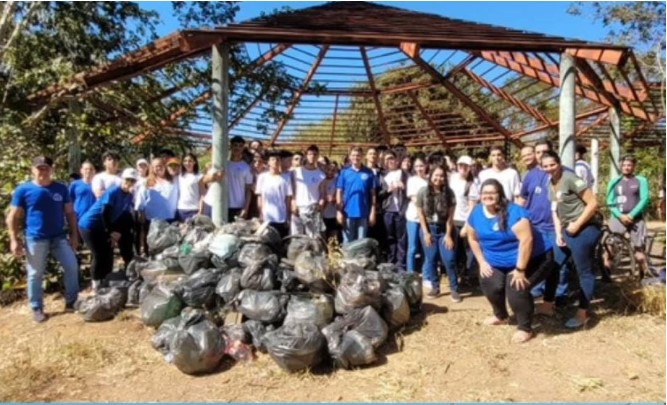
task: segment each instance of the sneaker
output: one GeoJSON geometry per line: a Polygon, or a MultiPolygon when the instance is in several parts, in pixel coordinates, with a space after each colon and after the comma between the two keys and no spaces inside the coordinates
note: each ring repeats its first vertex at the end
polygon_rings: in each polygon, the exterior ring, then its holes
{"type": "Polygon", "coordinates": [[[44,313],[42,309],[33,309],[33,320],[37,323],[41,323],[45,321],[46,321],[47,317],[44,313]]]}
{"type": "Polygon", "coordinates": [[[64,311],[66,313],[73,313],[76,311],[74,303],[66,303],[64,311]]]}
{"type": "Polygon", "coordinates": [[[439,289],[431,288],[429,292],[425,295],[430,298],[435,298],[439,296],[440,295],[440,291],[439,289]]]}
{"type": "Polygon", "coordinates": [[[451,291],[450,295],[451,301],[455,303],[459,303],[462,302],[462,298],[458,292],[456,291],[451,291]]]}

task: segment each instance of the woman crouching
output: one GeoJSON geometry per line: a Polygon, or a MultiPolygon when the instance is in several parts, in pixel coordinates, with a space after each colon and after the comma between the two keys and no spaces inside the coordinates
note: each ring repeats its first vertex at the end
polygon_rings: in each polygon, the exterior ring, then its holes
{"type": "Polygon", "coordinates": [[[523,343],[533,338],[533,332],[531,327],[534,309],[534,300],[530,292],[530,286],[538,283],[553,273],[553,261],[550,247],[545,247],[541,237],[533,237],[528,213],[525,209],[508,201],[504,194],[502,185],[494,179],[488,179],[481,186],[480,199],[481,203],[474,207],[467,221],[467,229],[469,244],[480,266],[480,287],[492,306],[494,315],[483,322],[488,325],[496,325],[507,324],[509,316],[506,306],[506,298],[517,320],[518,329],[511,340],[516,343],[523,343]]]}

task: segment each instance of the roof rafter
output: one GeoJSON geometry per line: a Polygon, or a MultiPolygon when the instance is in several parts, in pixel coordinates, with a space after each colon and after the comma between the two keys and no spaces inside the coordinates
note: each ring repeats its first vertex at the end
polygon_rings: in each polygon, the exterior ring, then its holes
{"type": "Polygon", "coordinates": [[[372,95],[378,116],[380,127],[383,134],[385,143],[388,144],[390,143],[390,135],[386,125],[382,109],[381,103],[379,99],[378,91],[376,89],[375,82],[372,71],[370,67],[366,50],[364,46],[360,46],[360,51],[365,70],[367,74],[372,95]]]}
{"type": "Polygon", "coordinates": [[[445,143],[445,139],[438,129],[437,125],[435,124],[430,116],[419,101],[417,96],[411,91],[407,93],[413,101],[415,105],[419,110],[422,115],[426,120],[436,135],[440,138],[443,143],[445,143]]]}

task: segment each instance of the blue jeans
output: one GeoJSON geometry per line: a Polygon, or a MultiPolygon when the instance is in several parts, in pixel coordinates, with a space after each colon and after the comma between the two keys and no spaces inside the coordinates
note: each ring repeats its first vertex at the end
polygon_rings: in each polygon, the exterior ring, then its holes
{"type": "MultiPolygon", "coordinates": [[[[556,238],[555,231],[541,231],[545,236],[546,239],[551,241],[553,245],[553,257],[559,272],[559,277],[558,284],[555,295],[556,299],[561,300],[567,299],[569,288],[569,278],[570,268],[568,264],[568,254],[560,247],[556,243],[556,238]]],[[[532,295],[535,297],[543,296],[545,293],[545,282],[543,281],[535,286],[531,291],[532,295]]]]}
{"type": "Polygon", "coordinates": [[[42,240],[26,240],[26,255],[28,282],[28,298],[32,309],[43,309],[43,297],[42,282],[47,262],[48,254],[51,253],[61,265],[64,270],[65,294],[65,299],[67,304],[72,304],[77,300],[79,289],[78,266],[76,257],[67,239],[63,237],[59,238],[42,240]]]}
{"type": "Polygon", "coordinates": [[[420,237],[420,223],[411,221],[406,221],[407,239],[407,249],[406,268],[407,272],[413,273],[416,268],[416,261],[415,257],[419,250],[421,246],[420,237]]]}
{"type": "Polygon", "coordinates": [[[595,284],[594,261],[594,251],[601,235],[601,229],[596,225],[588,225],[579,231],[578,235],[572,236],[563,230],[563,237],[567,246],[563,249],[566,258],[572,256],[577,272],[580,286],[579,301],[579,309],[587,309],[593,296],[595,284]]]}
{"type": "Polygon", "coordinates": [[[424,257],[423,276],[425,280],[429,281],[434,289],[439,289],[439,282],[440,276],[437,271],[436,266],[439,259],[447,274],[449,281],[450,290],[458,293],[458,285],[456,269],[456,246],[451,250],[446,248],[444,244],[445,234],[440,231],[439,227],[429,224],[429,230],[431,235],[432,245],[427,247],[424,241],[424,233],[420,230],[421,241],[424,251],[424,257]]]}
{"type": "Polygon", "coordinates": [[[343,242],[346,243],[355,241],[366,237],[368,230],[368,218],[345,218],[345,225],[343,231],[343,242]]]}

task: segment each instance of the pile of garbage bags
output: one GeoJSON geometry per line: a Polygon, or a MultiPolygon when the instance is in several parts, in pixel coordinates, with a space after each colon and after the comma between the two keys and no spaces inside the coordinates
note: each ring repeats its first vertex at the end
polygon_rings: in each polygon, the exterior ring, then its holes
{"type": "Polygon", "coordinates": [[[292,372],[313,368],[326,361],[344,369],[369,365],[377,360],[377,349],[385,342],[390,331],[399,329],[408,323],[412,314],[420,310],[422,299],[420,275],[401,272],[390,264],[377,264],[378,244],[374,239],[364,239],[342,246],[342,260],[330,264],[324,240],[299,235],[281,239],[276,230],[256,220],[236,220],[217,229],[208,218],[198,216],[180,225],[152,220],[148,236],[150,258],[136,258],[126,269],[122,282],[81,303],[79,310],[85,321],[104,321],[112,318],[126,305],[140,308],[141,319],[145,325],[157,329],[152,341],[153,347],[164,355],[165,360],[187,374],[211,373],[217,370],[225,355],[239,361],[251,361],[256,350],[267,354],[284,370],[292,372]],[[236,315],[236,320],[225,326],[225,320],[231,315],[236,315]]]}

